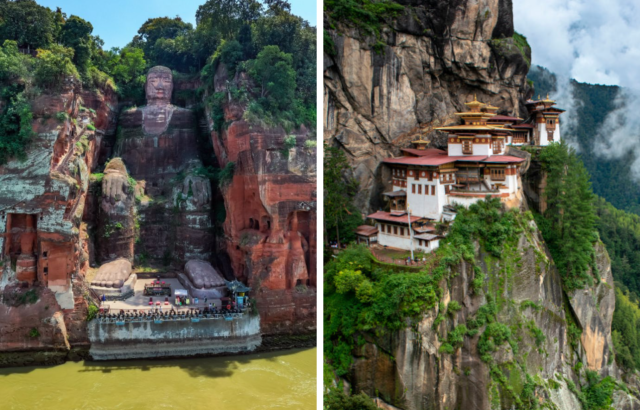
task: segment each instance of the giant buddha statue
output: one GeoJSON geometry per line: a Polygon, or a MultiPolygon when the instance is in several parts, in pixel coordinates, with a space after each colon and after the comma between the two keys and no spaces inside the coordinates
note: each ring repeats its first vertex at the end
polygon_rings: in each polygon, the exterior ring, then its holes
{"type": "Polygon", "coordinates": [[[149,70],[145,87],[147,105],[128,109],[121,114],[114,153],[123,160],[130,176],[138,181],[144,188],[143,197],[139,198],[138,213],[140,217],[140,236],[139,245],[148,256],[185,263],[189,259],[209,259],[213,243],[211,228],[211,186],[209,180],[195,174],[195,170],[201,167],[197,143],[198,127],[193,110],[172,105],[173,77],[170,68],[157,66],[149,70]]]}

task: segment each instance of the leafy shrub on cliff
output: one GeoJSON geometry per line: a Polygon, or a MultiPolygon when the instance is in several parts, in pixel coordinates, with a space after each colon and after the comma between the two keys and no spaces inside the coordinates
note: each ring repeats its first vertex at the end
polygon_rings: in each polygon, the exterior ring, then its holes
{"type": "MultiPolygon", "coordinates": [[[[413,320],[419,320],[422,314],[438,305],[441,297],[440,281],[455,274],[455,269],[463,260],[475,266],[474,241],[478,242],[489,253],[499,259],[503,255],[502,246],[516,242],[522,223],[516,211],[504,211],[499,200],[495,198],[474,204],[467,209],[459,208],[455,223],[451,225],[450,233],[441,243],[435,255],[436,264],[419,272],[394,270],[373,262],[371,252],[364,246],[352,246],[341,252],[325,265],[325,310],[324,314],[325,332],[325,355],[339,376],[346,374],[352,360],[352,352],[357,334],[363,332],[378,335],[410,326],[413,320]]],[[[469,323],[469,328],[460,326],[448,333],[446,341],[448,350],[452,353],[461,345],[466,334],[488,323],[495,323],[496,306],[490,303],[479,310],[474,323],[469,323]]],[[[495,325],[485,337],[487,342],[502,343],[506,340],[513,342],[500,326],[495,325]]],[[[484,354],[494,351],[488,345],[484,354]]]]}
{"type": "Polygon", "coordinates": [[[362,392],[354,395],[347,395],[339,388],[331,388],[328,393],[324,395],[324,409],[331,410],[378,410],[378,408],[375,404],[372,399],[362,392]]]}
{"type": "Polygon", "coordinates": [[[51,88],[49,89],[59,88],[64,82],[67,77],[71,77],[77,80],[80,76],[75,66],[72,61],[74,54],[73,49],[58,45],[52,45],[50,49],[38,49],[36,69],[34,74],[36,83],[44,88],[51,88]]]}
{"type": "Polygon", "coordinates": [[[16,41],[6,40],[0,49],[0,83],[14,81],[27,78],[30,70],[30,58],[19,52],[16,41]]]}
{"type": "Polygon", "coordinates": [[[99,310],[99,309],[95,304],[91,303],[89,303],[87,311],[87,315],[86,320],[87,322],[93,320],[96,316],[99,310]]]}
{"type": "Polygon", "coordinates": [[[235,169],[235,163],[230,161],[223,168],[218,171],[217,177],[218,183],[220,187],[227,185],[232,181],[235,169]]]}
{"type": "Polygon", "coordinates": [[[391,0],[325,0],[324,5],[325,13],[332,19],[343,22],[359,29],[366,35],[375,35],[379,38],[382,26],[386,20],[395,17],[404,10],[403,6],[391,0]]]}
{"type": "Polygon", "coordinates": [[[262,106],[273,114],[290,109],[295,96],[296,82],[296,73],[292,66],[293,59],[292,55],[282,52],[278,46],[271,45],[265,47],[258,55],[255,60],[251,60],[247,63],[248,73],[256,82],[258,86],[259,99],[258,100],[262,106]]]}
{"type": "MultiPolygon", "coordinates": [[[[231,40],[227,41],[223,40],[218,48],[211,58],[210,66],[208,75],[212,77],[215,73],[218,64],[223,63],[227,68],[231,78],[234,74],[238,63],[243,60],[244,56],[242,45],[237,40],[231,40]]],[[[207,69],[206,65],[203,71],[203,77],[207,69]]]]}
{"type": "Polygon", "coordinates": [[[0,165],[5,164],[10,158],[15,157],[21,160],[26,159],[26,150],[35,133],[32,130],[31,124],[33,117],[30,104],[27,100],[23,92],[20,91],[18,86],[2,88],[2,99],[8,103],[6,105],[0,114],[0,165]]]}

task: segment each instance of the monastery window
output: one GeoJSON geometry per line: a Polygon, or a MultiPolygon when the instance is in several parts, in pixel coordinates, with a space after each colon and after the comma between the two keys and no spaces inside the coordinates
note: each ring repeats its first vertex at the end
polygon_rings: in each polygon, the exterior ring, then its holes
{"type": "Polygon", "coordinates": [[[412,184],[412,193],[415,194],[416,192],[416,185],[414,184],[412,184]]]}
{"type": "Polygon", "coordinates": [[[449,194],[450,190],[450,185],[445,185],[445,194],[449,194]]]}
{"type": "Polygon", "coordinates": [[[431,188],[431,195],[435,195],[436,194],[435,191],[435,187],[436,189],[435,185],[432,185],[431,188]]]}
{"type": "Polygon", "coordinates": [[[404,178],[405,174],[405,170],[402,170],[402,175],[404,178]]]}
{"type": "Polygon", "coordinates": [[[394,226],[393,229],[393,234],[396,235],[398,234],[397,226],[394,226]]]}
{"type": "Polygon", "coordinates": [[[400,229],[400,235],[403,236],[404,236],[404,229],[402,226],[400,229]]]}
{"type": "Polygon", "coordinates": [[[428,180],[431,181],[433,180],[433,174],[432,172],[428,172],[428,180]]]}
{"type": "Polygon", "coordinates": [[[48,252],[46,251],[45,251],[42,253],[42,257],[45,258],[49,257],[48,256],[48,252]]]}
{"type": "Polygon", "coordinates": [[[549,141],[553,141],[553,135],[554,131],[552,130],[548,130],[547,133],[547,140],[549,141]]]}
{"type": "Polygon", "coordinates": [[[422,185],[418,185],[418,194],[422,194],[422,185]]]}
{"type": "Polygon", "coordinates": [[[492,181],[504,181],[505,179],[505,169],[503,168],[491,168],[490,172],[491,176],[492,181]]]}
{"type": "Polygon", "coordinates": [[[44,267],[44,270],[43,271],[45,275],[48,275],[48,267],[44,267]]]}
{"type": "Polygon", "coordinates": [[[462,150],[463,154],[472,154],[473,150],[472,145],[473,145],[471,140],[469,139],[466,139],[462,140],[462,150]]]}
{"type": "Polygon", "coordinates": [[[501,142],[498,140],[497,140],[493,142],[493,154],[499,154],[501,151],[501,142]]]}

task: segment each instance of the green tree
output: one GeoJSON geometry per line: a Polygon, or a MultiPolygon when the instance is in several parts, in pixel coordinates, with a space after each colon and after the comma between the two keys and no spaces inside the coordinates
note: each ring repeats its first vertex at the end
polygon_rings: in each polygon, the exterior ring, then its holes
{"type": "Polygon", "coordinates": [[[58,45],[53,45],[48,49],[37,49],[37,55],[38,61],[36,65],[36,69],[34,75],[37,84],[45,88],[53,89],[58,88],[64,83],[66,78],[71,77],[77,79],[80,77],[78,72],[73,62],[74,53],[73,49],[58,45]]]}
{"type": "Polygon", "coordinates": [[[54,20],[54,14],[48,8],[40,6],[34,0],[15,0],[0,3],[0,42],[7,40],[12,40],[16,41],[19,47],[34,50],[38,48],[47,48],[53,43],[56,32],[56,24],[54,20]]]}
{"type": "Polygon", "coordinates": [[[29,104],[19,86],[11,86],[13,87],[4,88],[2,98],[6,103],[0,115],[0,165],[5,164],[10,158],[15,157],[22,160],[26,157],[26,150],[34,134],[31,127],[33,117],[30,104],[29,104]]]}
{"type": "Polygon", "coordinates": [[[18,52],[17,42],[10,40],[5,40],[3,45],[0,49],[0,82],[13,82],[20,79],[28,77],[28,64],[29,58],[18,52]]]}
{"type": "Polygon", "coordinates": [[[179,17],[172,18],[164,17],[149,19],[143,24],[129,46],[143,49],[145,56],[149,61],[151,65],[164,65],[185,72],[200,68],[199,64],[194,53],[195,41],[193,26],[189,23],[185,22],[179,17]]]}
{"type": "Polygon", "coordinates": [[[539,225],[568,291],[569,290],[581,288],[592,283],[592,278],[587,271],[592,267],[595,271],[595,258],[593,246],[598,239],[595,227],[596,216],[593,204],[594,196],[592,192],[588,173],[573,149],[570,149],[566,143],[562,142],[549,145],[540,152],[540,158],[547,176],[547,186],[545,190],[547,208],[539,225]]]}
{"type": "Polygon", "coordinates": [[[279,50],[279,46],[266,46],[251,63],[248,71],[252,78],[254,78],[260,87],[259,93],[261,98],[267,101],[267,106],[275,110],[285,110],[289,108],[293,100],[296,87],[296,73],[292,66],[292,56],[279,50]]]}
{"type": "Polygon", "coordinates": [[[196,12],[196,19],[198,26],[198,30],[210,33],[210,37],[214,37],[219,41],[223,39],[234,39],[239,32],[242,25],[254,21],[260,16],[262,9],[262,5],[257,0],[208,0],[205,4],[201,5],[196,12]]]}
{"type": "Polygon", "coordinates": [[[349,396],[339,389],[331,389],[324,397],[324,408],[328,410],[377,410],[378,408],[373,401],[373,400],[363,393],[349,396]]]}
{"type": "Polygon", "coordinates": [[[92,55],[92,38],[91,34],[93,30],[92,24],[77,16],[72,15],[65,23],[62,27],[60,37],[62,44],[73,49],[74,53],[73,61],[78,71],[85,80],[87,79],[92,55]]]}
{"type": "Polygon", "coordinates": [[[363,221],[360,213],[353,204],[353,199],[358,189],[358,182],[350,174],[351,170],[344,152],[340,148],[324,145],[324,213],[325,235],[327,242],[335,240],[338,244],[347,243],[355,239],[355,230],[363,221]]]}
{"type": "Polygon", "coordinates": [[[139,48],[129,47],[122,49],[114,49],[109,52],[109,59],[107,66],[110,72],[117,83],[120,96],[125,100],[129,100],[137,104],[142,104],[144,101],[144,86],[146,78],[144,73],[147,65],[143,50],[139,48]]]}

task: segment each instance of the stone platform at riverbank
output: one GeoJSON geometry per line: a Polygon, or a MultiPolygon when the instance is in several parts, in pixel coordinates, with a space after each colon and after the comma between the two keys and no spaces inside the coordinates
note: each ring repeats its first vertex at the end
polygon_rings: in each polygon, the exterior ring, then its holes
{"type": "Polygon", "coordinates": [[[141,322],[127,322],[123,325],[92,320],[88,325],[88,332],[91,345],[89,353],[94,360],[114,360],[190,356],[245,353],[253,351],[261,345],[260,322],[259,315],[248,315],[232,320],[202,320],[198,322],[184,321],[166,321],[155,323],[151,321],[141,322]]]}

